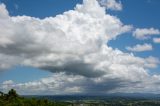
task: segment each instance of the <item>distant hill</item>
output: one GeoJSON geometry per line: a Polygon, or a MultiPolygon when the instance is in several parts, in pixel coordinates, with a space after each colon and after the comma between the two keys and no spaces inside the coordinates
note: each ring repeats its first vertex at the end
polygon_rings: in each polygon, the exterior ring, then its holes
{"type": "Polygon", "coordinates": [[[12,89],[6,94],[0,91],[0,106],[160,106],[160,95],[150,94],[142,94],[136,93],[130,94],[118,93],[103,95],[97,95],[99,96],[91,95],[62,95],[54,96],[48,95],[50,96],[45,95],[39,96],[41,95],[23,96],[18,95],[14,89],[12,89]]]}
{"type": "Polygon", "coordinates": [[[160,94],[144,93],[109,93],[111,94],[101,95],[28,95],[23,97],[29,98],[33,97],[41,99],[58,100],[56,101],[72,100],[108,100],[112,99],[110,100],[115,99],[113,100],[118,99],[139,99],[137,100],[143,99],[147,99],[160,100],[160,94]]]}

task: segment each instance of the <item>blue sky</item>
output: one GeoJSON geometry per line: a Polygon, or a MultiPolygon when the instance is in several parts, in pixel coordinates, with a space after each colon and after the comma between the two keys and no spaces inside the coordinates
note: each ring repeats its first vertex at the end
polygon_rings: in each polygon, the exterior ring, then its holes
{"type": "MultiPolygon", "coordinates": [[[[38,2],[35,0],[34,1],[30,0],[0,0],[0,2],[5,4],[10,15],[12,16],[25,15],[35,17],[42,18],[42,19],[46,17],[55,16],[69,10],[74,9],[75,5],[78,3],[82,3],[82,0],[68,0],[67,2],[64,0],[39,0],[38,2]]],[[[17,82],[24,82],[36,80],[41,78],[50,76],[51,73],[43,70],[43,71],[41,70],[29,67],[18,66],[16,67],[15,67],[6,71],[1,72],[0,77],[0,82],[2,82],[6,80],[13,80],[17,82]]]]}
{"type": "MultiPolygon", "coordinates": [[[[125,33],[120,34],[122,35],[116,37],[116,39],[109,40],[109,43],[107,44],[115,50],[116,48],[120,50],[125,53],[132,54],[135,56],[142,58],[153,57],[157,59],[160,59],[160,54],[159,56],[160,50],[160,43],[157,43],[153,42],[154,37],[155,38],[159,38],[160,34],[148,34],[151,38],[143,39],[137,39],[137,38],[133,36],[133,33],[137,28],[142,29],[147,29],[153,28],[159,30],[160,30],[160,21],[159,23],[160,15],[159,11],[160,9],[160,1],[158,0],[120,0],[116,2],[121,3],[124,9],[116,11],[111,9],[106,9],[106,13],[113,16],[117,17],[124,25],[128,25],[132,26],[132,30],[125,33]],[[133,49],[134,46],[138,44],[141,45],[146,44],[144,43],[152,45],[152,50],[150,49],[144,50],[139,52],[126,49],[126,47],[130,47],[133,49]]],[[[23,15],[27,16],[39,18],[43,20],[47,17],[54,17],[57,15],[62,14],[62,13],[70,10],[74,10],[74,9],[77,4],[81,4],[84,2],[81,0],[0,0],[1,3],[5,4],[7,10],[8,10],[10,17],[23,16],[23,15]]],[[[19,65],[15,65],[15,66],[5,70],[1,71],[0,72],[0,83],[3,83],[4,81],[11,80],[14,82],[19,83],[23,83],[33,81],[37,81],[43,78],[51,77],[51,76],[55,74],[54,72],[50,71],[44,71],[42,67],[42,69],[35,68],[28,66],[19,65]]],[[[153,74],[159,75],[160,71],[160,68],[159,63],[156,68],[150,69],[145,69],[151,71],[147,72],[152,75],[153,74]]],[[[147,34],[144,34],[144,36],[147,35],[147,34]]]]}
{"type": "MultiPolygon", "coordinates": [[[[158,21],[160,18],[160,13],[159,15],[160,6],[159,8],[160,2],[160,1],[156,0],[150,0],[152,1],[147,0],[143,0],[139,1],[140,0],[128,1],[124,0],[125,1],[122,1],[124,10],[119,12],[116,11],[116,12],[111,11],[111,14],[115,15],[121,19],[121,21],[125,23],[126,24],[130,24],[136,27],[141,28],[147,28],[154,27],[159,29],[160,27],[160,23],[159,25],[158,21]]],[[[142,43],[147,42],[145,41],[137,40],[130,36],[132,34],[124,34],[127,36],[120,36],[119,39],[115,40],[116,41],[111,42],[111,46],[114,46],[115,48],[120,46],[121,51],[122,50],[125,50],[125,45],[131,44],[129,45],[134,45],[138,43],[142,43]],[[117,45],[120,43],[122,45],[117,45]]],[[[149,52],[151,53],[144,53],[141,55],[141,53],[138,55],[142,56],[149,56],[147,55],[159,56],[159,51],[158,51],[160,46],[159,44],[155,44],[152,41],[152,39],[150,39],[146,41],[154,44],[155,50],[151,51],[149,52]]],[[[157,36],[159,36],[158,34],[157,36]]]]}
{"type": "Polygon", "coordinates": [[[1,0],[1,2],[6,4],[8,11],[9,9],[10,15],[16,16],[19,15],[24,15],[36,17],[43,18],[53,16],[57,16],[55,15],[60,14],[64,12],[64,11],[68,11],[69,10],[74,9],[75,5],[78,3],[82,3],[82,0],[67,0],[69,1],[61,0],[41,0],[37,1],[33,0],[35,1],[29,0],[25,1],[25,0],[20,1],[18,0],[1,0]],[[18,10],[16,7],[17,4],[18,10]]]}

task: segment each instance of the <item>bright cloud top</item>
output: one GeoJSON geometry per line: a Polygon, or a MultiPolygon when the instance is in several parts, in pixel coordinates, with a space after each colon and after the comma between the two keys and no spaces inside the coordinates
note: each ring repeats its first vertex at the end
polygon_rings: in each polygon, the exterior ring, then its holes
{"type": "Polygon", "coordinates": [[[159,88],[155,85],[156,81],[160,81],[160,77],[156,75],[152,76],[148,74],[148,70],[155,67],[159,64],[159,60],[157,58],[153,57],[144,58],[136,57],[132,54],[124,53],[122,51],[113,49],[107,45],[108,41],[112,40],[123,33],[128,32],[133,28],[129,25],[124,25],[118,18],[105,13],[105,8],[100,6],[96,0],[84,0],[82,5],[78,4],[75,9],[66,12],[55,17],[50,17],[43,19],[36,18],[28,16],[17,16],[13,17],[9,16],[4,4],[0,4],[0,70],[4,70],[12,67],[18,65],[22,65],[34,67],[42,69],[47,70],[55,74],[51,77],[42,79],[38,81],[29,82],[23,83],[17,83],[10,80],[3,83],[0,89],[6,90],[7,89],[14,88],[24,92],[28,90],[40,92],[44,92],[49,91],[49,94],[54,91],[61,93],[62,90],[64,94],[69,93],[87,93],[100,92],[98,93],[116,92],[120,90],[122,92],[130,92],[127,90],[133,83],[136,86],[142,85],[139,87],[135,88],[131,91],[143,91],[141,90],[151,91],[153,90],[152,86],[155,86],[154,90],[159,88]],[[149,79],[154,80],[150,83],[147,83],[149,79]],[[149,87],[145,86],[148,85],[149,87]]]}
{"type": "Polygon", "coordinates": [[[118,3],[116,0],[98,0],[102,6],[106,7],[107,9],[119,11],[123,9],[123,7],[120,0],[118,3]]]}
{"type": "Polygon", "coordinates": [[[91,68],[94,67],[95,63],[90,63],[90,60],[87,59],[88,56],[92,54],[100,51],[102,47],[108,47],[104,46],[108,41],[115,38],[122,33],[129,31],[131,28],[131,26],[123,25],[118,18],[105,14],[105,9],[99,6],[98,2],[95,0],[92,1],[88,0],[84,0],[84,5],[77,5],[75,10],[71,10],[61,15],[57,15],[56,17],[50,17],[40,20],[42,19],[26,16],[9,17],[8,13],[3,4],[1,6],[2,16],[1,21],[0,29],[1,27],[1,37],[0,35],[1,41],[0,47],[1,53],[1,60],[3,60],[3,67],[0,67],[1,69],[10,67],[16,65],[20,63],[24,65],[32,66],[52,71],[56,71],[58,70],[62,71],[69,70],[80,74],[82,69],[78,69],[78,65],[83,65],[84,71],[89,69],[96,70],[91,68]],[[5,63],[6,57],[8,59],[5,63]],[[105,27],[109,25],[111,27],[105,27]]]}
{"type": "Polygon", "coordinates": [[[132,47],[126,47],[126,49],[133,52],[137,52],[150,51],[154,48],[151,46],[153,45],[149,44],[146,43],[141,45],[139,44],[138,44],[132,47]]]}
{"type": "Polygon", "coordinates": [[[152,28],[146,29],[148,28],[144,28],[142,29],[138,28],[133,32],[133,36],[138,39],[142,39],[141,40],[150,38],[151,35],[159,35],[160,33],[160,31],[157,29],[152,28]]]}

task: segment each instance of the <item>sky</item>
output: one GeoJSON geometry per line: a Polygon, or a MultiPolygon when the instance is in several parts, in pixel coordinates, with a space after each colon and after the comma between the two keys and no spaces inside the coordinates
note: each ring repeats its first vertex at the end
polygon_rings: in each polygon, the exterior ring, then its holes
{"type": "Polygon", "coordinates": [[[76,0],[14,0],[0,0],[0,90],[6,92],[12,88],[16,89],[20,94],[27,95],[53,95],[92,94],[97,95],[97,94],[120,93],[150,93],[159,94],[160,84],[160,57],[159,53],[160,47],[160,25],[159,21],[160,17],[159,11],[160,9],[160,0],[76,0]]]}

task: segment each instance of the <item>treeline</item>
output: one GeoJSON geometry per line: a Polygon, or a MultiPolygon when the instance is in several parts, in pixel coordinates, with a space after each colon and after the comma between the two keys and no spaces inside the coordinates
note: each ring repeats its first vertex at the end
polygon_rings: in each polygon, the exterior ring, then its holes
{"type": "Polygon", "coordinates": [[[56,102],[50,101],[46,99],[42,99],[30,98],[25,98],[18,95],[14,89],[12,89],[6,94],[2,92],[0,92],[0,106],[68,106],[68,104],[66,103],[60,102],[56,102]]]}
{"type": "Polygon", "coordinates": [[[61,102],[55,101],[55,102],[47,100],[47,99],[30,98],[26,98],[19,95],[18,95],[14,89],[12,89],[6,94],[2,92],[0,92],[0,106],[82,106],[82,104],[85,104],[85,106],[160,106],[160,101],[158,100],[131,100],[125,99],[113,100],[115,99],[108,101],[103,102],[105,103],[101,102],[98,102],[97,100],[90,102],[86,101],[74,102],[61,102]]]}

